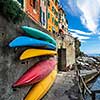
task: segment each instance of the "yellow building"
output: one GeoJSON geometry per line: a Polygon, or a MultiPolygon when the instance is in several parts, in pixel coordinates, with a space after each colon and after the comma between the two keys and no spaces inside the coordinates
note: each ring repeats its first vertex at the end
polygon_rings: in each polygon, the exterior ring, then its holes
{"type": "Polygon", "coordinates": [[[47,30],[53,33],[58,32],[58,0],[48,0],[48,11],[47,24],[47,30]]]}

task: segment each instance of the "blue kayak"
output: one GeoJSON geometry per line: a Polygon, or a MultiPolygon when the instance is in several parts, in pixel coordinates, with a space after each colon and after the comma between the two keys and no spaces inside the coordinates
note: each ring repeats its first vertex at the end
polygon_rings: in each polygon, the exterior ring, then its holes
{"type": "Polygon", "coordinates": [[[20,36],[16,38],[11,42],[10,42],[9,46],[11,47],[15,47],[26,46],[41,47],[48,49],[56,49],[56,46],[50,43],[45,41],[32,38],[25,36],[20,36]]]}
{"type": "Polygon", "coordinates": [[[27,33],[28,35],[33,37],[34,38],[40,39],[46,41],[47,41],[55,45],[56,47],[56,43],[55,39],[46,33],[39,30],[38,29],[26,26],[21,26],[21,28],[24,32],[25,30],[26,35],[27,33]]]}

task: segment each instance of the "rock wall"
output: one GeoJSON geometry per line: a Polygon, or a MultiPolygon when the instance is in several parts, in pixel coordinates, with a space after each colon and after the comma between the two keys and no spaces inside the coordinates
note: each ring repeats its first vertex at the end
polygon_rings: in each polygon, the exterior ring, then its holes
{"type": "MultiPolygon", "coordinates": [[[[0,17],[0,100],[23,100],[23,99],[28,92],[31,87],[32,86],[23,87],[15,89],[12,88],[12,84],[23,74],[26,70],[37,62],[41,60],[49,58],[47,56],[45,57],[37,57],[30,59],[22,61],[19,60],[19,57],[22,52],[26,49],[28,48],[26,47],[14,48],[10,48],[8,45],[10,41],[11,41],[15,38],[21,35],[24,35],[23,31],[20,28],[21,25],[25,25],[29,26],[34,27],[45,32],[47,32],[47,31],[36,24],[30,19],[26,16],[24,21],[22,23],[16,24],[11,23],[13,22],[8,22],[1,14],[0,17]]],[[[67,48],[67,60],[67,64],[73,64],[75,62],[74,59],[74,52],[76,52],[72,50],[74,50],[74,44],[72,47],[71,45],[69,49],[67,45],[67,47],[65,45],[65,48],[67,48]]],[[[60,48],[61,42],[61,38],[54,34],[48,33],[49,34],[55,38],[57,42],[58,46],[58,48],[60,48]]]]}
{"type": "MultiPolygon", "coordinates": [[[[19,60],[19,57],[22,52],[26,49],[28,48],[26,47],[14,48],[10,48],[8,45],[10,41],[17,37],[17,36],[24,35],[24,34],[20,29],[19,27],[22,25],[26,25],[31,26],[37,28],[37,25],[28,18],[26,17],[24,21],[22,23],[18,24],[13,24],[12,22],[8,22],[4,17],[0,15],[0,100],[23,100],[23,99],[31,87],[32,86],[22,87],[17,89],[13,89],[12,86],[12,85],[26,70],[37,62],[41,60],[49,58],[47,56],[45,57],[38,57],[22,61],[19,60]]],[[[41,28],[40,30],[42,30],[41,28]]]]}

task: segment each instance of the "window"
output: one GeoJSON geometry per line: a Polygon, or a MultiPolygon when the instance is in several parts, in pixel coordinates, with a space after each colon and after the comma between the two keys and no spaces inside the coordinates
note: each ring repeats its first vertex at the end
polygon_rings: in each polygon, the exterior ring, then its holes
{"type": "Polygon", "coordinates": [[[55,29],[52,25],[52,32],[55,33],[55,29]]]}
{"type": "Polygon", "coordinates": [[[36,9],[36,1],[38,0],[30,0],[30,3],[33,8],[36,9]]]}
{"type": "Polygon", "coordinates": [[[33,0],[33,7],[35,10],[36,6],[36,0],[33,0]]]}
{"type": "Polygon", "coordinates": [[[54,10],[54,6],[52,6],[52,12],[54,12],[55,8],[54,10]]]}
{"type": "Polygon", "coordinates": [[[50,17],[50,13],[48,11],[48,20],[50,17]]]}
{"type": "Polygon", "coordinates": [[[40,22],[42,22],[42,10],[40,6],[40,22]]]}
{"type": "Polygon", "coordinates": [[[64,19],[62,19],[62,22],[64,22],[64,19]]]}
{"type": "Polygon", "coordinates": [[[55,26],[56,24],[56,19],[55,21],[55,26]]]}
{"type": "Polygon", "coordinates": [[[58,17],[58,13],[55,9],[55,13],[54,13],[57,19],[58,17]]]}
{"type": "Polygon", "coordinates": [[[58,21],[55,20],[55,25],[58,26],[58,21]]]}
{"type": "Polygon", "coordinates": [[[62,29],[64,29],[64,25],[62,25],[62,29]]]}
{"type": "Polygon", "coordinates": [[[46,6],[46,2],[48,1],[44,0],[44,6],[46,6]]]}
{"type": "Polygon", "coordinates": [[[58,22],[56,20],[56,26],[58,26],[58,22]]]}
{"type": "Polygon", "coordinates": [[[48,6],[50,6],[50,0],[48,0],[48,6]]]}
{"type": "Polygon", "coordinates": [[[54,17],[52,17],[52,23],[54,23],[54,17]]]}
{"type": "Polygon", "coordinates": [[[56,5],[58,4],[58,0],[53,1],[55,2],[55,6],[56,5]]]}
{"type": "Polygon", "coordinates": [[[43,25],[45,25],[45,13],[43,11],[43,25]]]}

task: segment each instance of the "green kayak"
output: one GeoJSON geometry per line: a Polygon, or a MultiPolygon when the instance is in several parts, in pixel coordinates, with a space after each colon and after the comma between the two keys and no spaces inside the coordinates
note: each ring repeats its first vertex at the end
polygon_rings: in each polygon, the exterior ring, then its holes
{"type": "Polygon", "coordinates": [[[41,31],[37,29],[31,27],[25,26],[21,26],[21,29],[24,31],[26,31],[24,32],[31,36],[35,38],[39,39],[50,42],[51,43],[55,45],[56,45],[56,41],[49,35],[48,34],[41,31]]]}

